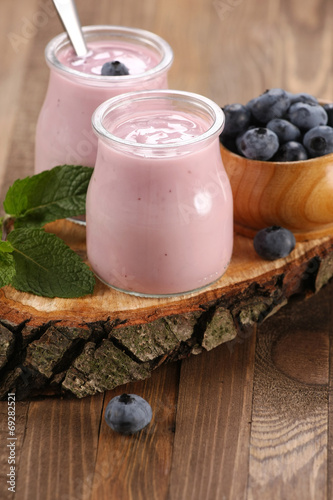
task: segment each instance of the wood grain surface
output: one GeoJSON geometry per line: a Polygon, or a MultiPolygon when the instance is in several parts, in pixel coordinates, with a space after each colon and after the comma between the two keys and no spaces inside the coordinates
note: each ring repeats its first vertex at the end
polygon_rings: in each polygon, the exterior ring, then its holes
{"type": "MultiPolygon", "coordinates": [[[[232,341],[209,352],[157,368],[149,379],[125,385],[100,395],[79,400],[44,398],[16,403],[16,494],[7,491],[8,452],[7,402],[0,402],[0,498],[20,500],[157,500],[324,500],[333,498],[333,439],[332,402],[333,358],[332,325],[333,287],[331,282],[312,298],[295,300],[256,327],[249,326],[232,341]],[[117,435],[104,423],[104,409],[111,397],[122,392],[135,392],[150,401],[154,415],[152,424],[131,438],[117,435]]],[[[269,87],[283,87],[290,91],[305,91],[333,101],[333,3],[329,0],[236,0],[168,0],[135,2],[131,0],[102,0],[95,2],[76,0],[83,24],[120,24],[148,29],[167,39],[174,49],[175,61],[169,79],[170,87],[201,93],[221,104],[246,101],[269,87]]],[[[46,42],[62,29],[49,0],[2,0],[0,4],[1,56],[0,81],[0,170],[1,198],[13,180],[32,173],[35,124],[47,87],[48,70],[42,56],[46,42]]]]}

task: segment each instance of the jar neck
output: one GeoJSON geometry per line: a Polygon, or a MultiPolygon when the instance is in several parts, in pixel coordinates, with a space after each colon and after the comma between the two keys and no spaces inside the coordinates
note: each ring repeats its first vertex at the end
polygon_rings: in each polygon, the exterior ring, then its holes
{"type": "Polygon", "coordinates": [[[62,33],[49,42],[46,48],[45,53],[46,61],[50,68],[65,77],[87,85],[108,86],[119,86],[120,89],[139,83],[151,80],[161,76],[169,70],[173,61],[173,52],[169,44],[159,36],[155,34],[145,30],[115,26],[87,26],[82,28],[87,45],[89,46],[89,42],[100,42],[109,43],[111,47],[113,43],[127,43],[139,48],[137,50],[143,49],[151,51],[155,56],[157,60],[157,64],[139,74],[115,76],[106,76],[82,72],[64,64],[59,59],[59,54],[63,51],[71,49],[71,45],[66,33],[62,33]]]}
{"type": "Polygon", "coordinates": [[[187,154],[205,147],[212,142],[217,140],[224,126],[224,115],[222,110],[216,103],[200,95],[187,92],[168,90],[155,90],[153,91],[133,92],[110,99],[97,108],[92,118],[93,128],[98,138],[110,147],[121,151],[125,151],[144,157],[166,157],[187,154]]]}

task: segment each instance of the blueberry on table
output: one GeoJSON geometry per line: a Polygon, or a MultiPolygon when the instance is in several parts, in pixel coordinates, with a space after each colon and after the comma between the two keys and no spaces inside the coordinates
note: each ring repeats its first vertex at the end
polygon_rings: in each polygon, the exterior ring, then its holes
{"type": "Polygon", "coordinates": [[[252,159],[265,161],[270,159],[277,151],[279,147],[279,143],[277,135],[272,131],[264,127],[255,127],[257,128],[250,129],[239,138],[236,143],[240,153],[247,158],[252,159]]]}
{"type": "Polygon", "coordinates": [[[321,105],[312,103],[300,102],[291,105],[288,111],[288,119],[295,125],[301,129],[307,130],[317,126],[323,125],[327,125],[328,118],[327,114],[325,110],[321,105]]]}
{"type": "Polygon", "coordinates": [[[285,228],[278,226],[271,226],[258,231],[256,234],[253,241],[254,248],[259,256],[266,260],[274,260],[288,256],[295,247],[296,241],[292,232],[285,228]]]}
{"type": "Polygon", "coordinates": [[[231,136],[235,136],[245,131],[248,127],[250,123],[251,119],[251,114],[249,110],[245,106],[241,104],[235,103],[236,104],[227,105],[222,109],[224,113],[225,117],[225,124],[224,129],[222,133],[231,136]]]}
{"type": "Polygon", "coordinates": [[[280,162],[284,162],[303,161],[308,159],[308,155],[306,150],[302,144],[298,142],[294,141],[290,141],[281,145],[273,159],[273,161],[280,162]]]}
{"type": "Polygon", "coordinates": [[[278,118],[274,118],[267,123],[266,127],[276,133],[278,137],[280,144],[291,141],[296,141],[300,139],[301,133],[298,127],[288,121],[284,119],[278,118]]]}
{"type": "Polygon", "coordinates": [[[108,62],[104,63],[102,67],[101,74],[103,76],[114,76],[129,75],[129,71],[127,67],[122,63],[118,61],[111,61],[113,62],[108,62]]]}
{"type": "Polygon", "coordinates": [[[274,118],[281,118],[287,111],[290,105],[290,99],[286,91],[282,89],[276,88],[268,90],[261,95],[249,101],[246,106],[250,111],[254,117],[262,123],[266,123],[274,118]]]}
{"type": "Polygon", "coordinates": [[[105,419],[107,424],[115,431],[126,435],[138,432],[148,425],[152,418],[152,410],[148,402],[139,396],[134,394],[122,394],[122,395],[114,397],[108,404],[105,411],[105,419]]]}

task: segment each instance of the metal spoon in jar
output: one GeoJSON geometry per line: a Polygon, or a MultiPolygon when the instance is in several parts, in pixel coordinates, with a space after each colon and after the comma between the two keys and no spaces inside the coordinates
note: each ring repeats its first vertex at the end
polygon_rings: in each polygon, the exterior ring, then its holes
{"type": "Polygon", "coordinates": [[[88,51],[83,35],[81,26],[76,7],[74,0],[53,0],[54,5],[67,33],[70,40],[76,53],[78,57],[83,57],[87,55],[88,51]]]}

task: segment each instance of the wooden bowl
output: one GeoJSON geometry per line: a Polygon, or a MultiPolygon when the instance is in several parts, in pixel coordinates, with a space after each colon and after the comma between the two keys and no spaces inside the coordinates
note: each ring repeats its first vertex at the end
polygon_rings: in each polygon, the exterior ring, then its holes
{"type": "Polygon", "coordinates": [[[279,162],[259,161],[247,159],[231,152],[220,144],[222,158],[225,168],[230,180],[234,199],[234,219],[236,232],[252,238],[257,231],[267,226],[276,225],[282,226],[292,231],[297,241],[304,241],[309,239],[320,238],[333,233],[333,153],[328,155],[303,161],[291,162],[279,162]]]}

